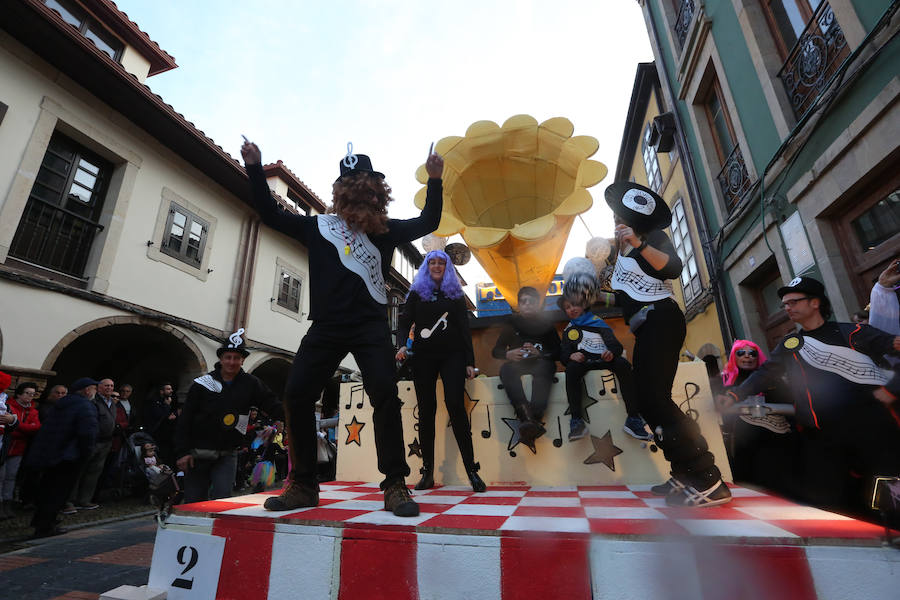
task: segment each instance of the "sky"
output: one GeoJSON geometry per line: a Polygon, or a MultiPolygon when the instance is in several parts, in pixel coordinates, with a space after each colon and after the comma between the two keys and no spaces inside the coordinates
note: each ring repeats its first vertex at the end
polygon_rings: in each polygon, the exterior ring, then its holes
{"type": "MultiPolygon", "coordinates": [[[[356,152],[370,155],[375,169],[385,173],[396,200],[388,207],[391,217],[408,218],[418,214],[411,199],[421,186],[414,178],[415,169],[423,163],[431,143],[449,135],[463,135],[473,121],[492,120],[500,124],[515,114],[530,114],[540,122],[561,115],[574,123],[575,134],[598,138],[600,150],[592,157],[610,168],[606,179],[590,190],[595,205],[574,224],[561,264],[573,256],[583,256],[586,241],[592,236],[612,237],[612,215],[603,200],[603,189],[612,182],[637,63],[654,60],[639,5],[633,0],[547,0],[426,2],[398,0],[296,1],[118,0],[116,4],[178,62],[177,69],[148,78],[147,85],[237,159],[243,134],[260,146],[264,164],[281,160],[314,192],[329,205],[332,185],[349,140],[356,152]]],[[[491,280],[474,260],[460,269],[472,297],[475,283],[491,280]]]]}

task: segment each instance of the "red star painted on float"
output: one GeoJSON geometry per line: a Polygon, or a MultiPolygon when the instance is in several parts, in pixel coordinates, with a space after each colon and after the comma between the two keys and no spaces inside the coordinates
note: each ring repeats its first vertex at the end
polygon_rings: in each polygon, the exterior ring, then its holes
{"type": "Polygon", "coordinates": [[[355,415],[354,416],[349,424],[345,424],[348,434],[345,444],[345,446],[355,442],[358,446],[361,446],[361,438],[360,434],[366,423],[362,423],[358,422],[355,415]]]}

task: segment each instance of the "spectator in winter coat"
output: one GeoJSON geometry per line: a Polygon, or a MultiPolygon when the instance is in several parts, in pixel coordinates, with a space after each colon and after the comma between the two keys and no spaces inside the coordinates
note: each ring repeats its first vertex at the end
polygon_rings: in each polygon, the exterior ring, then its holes
{"type": "Polygon", "coordinates": [[[17,386],[13,399],[7,402],[7,410],[18,418],[18,426],[7,435],[8,445],[6,449],[7,454],[6,459],[0,467],[0,519],[12,517],[11,507],[19,469],[25,450],[40,427],[38,412],[32,405],[32,401],[37,391],[37,384],[30,382],[24,382],[17,386]]]}

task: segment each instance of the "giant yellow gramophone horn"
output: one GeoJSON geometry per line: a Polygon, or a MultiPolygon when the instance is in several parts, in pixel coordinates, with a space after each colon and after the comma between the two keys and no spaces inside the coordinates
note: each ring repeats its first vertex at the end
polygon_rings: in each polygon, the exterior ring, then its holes
{"type": "MultiPolygon", "coordinates": [[[[516,294],[521,286],[532,286],[544,295],[559,264],[574,218],[592,207],[592,199],[586,188],[596,185],[607,175],[607,166],[589,159],[598,149],[598,140],[589,136],[572,136],[574,125],[566,118],[552,118],[540,124],[528,114],[510,117],[501,127],[491,121],[477,121],[469,127],[464,137],[445,137],[436,144],[435,151],[444,157],[444,202],[442,219],[436,235],[447,236],[460,233],[476,258],[514,309],[517,305],[516,294]]],[[[418,182],[427,184],[427,174],[423,165],[415,172],[418,182]]],[[[424,207],[426,190],[423,186],[414,200],[418,207],[424,207]]]]}

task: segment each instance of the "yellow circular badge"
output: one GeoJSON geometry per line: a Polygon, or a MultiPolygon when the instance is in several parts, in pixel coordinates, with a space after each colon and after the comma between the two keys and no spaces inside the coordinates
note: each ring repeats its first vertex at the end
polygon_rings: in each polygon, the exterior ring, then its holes
{"type": "Polygon", "coordinates": [[[784,341],[784,347],[790,350],[796,349],[800,344],[800,339],[797,337],[790,337],[784,341]]]}
{"type": "Polygon", "coordinates": [[[570,329],[567,334],[569,339],[573,341],[577,341],[580,337],[580,333],[578,330],[574,329],[570,329]]]}
{"type": "Polygon", "coordinates": [[[229,427],[233,425],[235,422],[236,418],[234,414],[229,413],[224,415],[223,420],[224,425],[229,427]]]}

